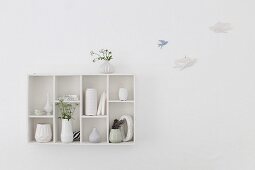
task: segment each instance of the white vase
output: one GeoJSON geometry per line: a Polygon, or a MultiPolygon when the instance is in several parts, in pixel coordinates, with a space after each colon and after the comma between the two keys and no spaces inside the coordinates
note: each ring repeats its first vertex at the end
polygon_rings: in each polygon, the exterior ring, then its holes
{"type": "Polygon", "coordinates": [[[125,88],[119,88],[119,100],[124,101],[126,101],[128,98],[128,90],[125,88]]]}
{"type": "Polygon", "coordinates": [[[53,108],[52,109],[52,104],[50,102],[49,93],[47,93],[46,103],[44,107],[44,111],[45,111],[47,115],[51,115],[52,110],[53,108]]]}
{"type": "Polygon", "coordinates": [[[110,63],[109,61],[104,61],[100,66],[100,72],[105,74],[109,74],[114,72],[114,68],[110,63]]]}
{"type": "Polygon", "coordinates": [[[110,134],[110,135],[109,139],[111,143],[118,143],[122,142],[123,137],[122,136],[120,129],[111,129],[110,134]]]}
{"type": "Polygon", "coordinates": [[[61,141],[64,143],[68,143],[73,142],[73,132],[71,122],[71,120],[66,119],[62,119],[62,123],[61,136],[61,141]]]}
{"type": "Polygon", "coordinates": [[[92,116],[97,114],[97,93],[96,89],[87,89],[86,92],[86,100],[85,103],[86,101],[85,105],[86,109],[85,115],[89,115],[92,116]]]}
{"type": "Polygon", "coordinates": [[[35,139],[38,142],[43,143],[50,142],[52,138],[52,134],[51,125],[49,124],[37,124],[36,128],[35,139]]]}
{"type": "Polygon", "coordinates": [[[89,136],[89,142],[95,143],[99,143],[101,139],[100,134],[96,128],[93,128],[93,129],[89,136]]]}

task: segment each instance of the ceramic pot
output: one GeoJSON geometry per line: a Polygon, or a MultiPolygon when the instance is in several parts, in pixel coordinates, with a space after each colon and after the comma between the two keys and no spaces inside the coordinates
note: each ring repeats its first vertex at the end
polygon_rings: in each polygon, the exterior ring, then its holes
{"type": "Polygon", "coordinates": [[[51,115],[52,110],[53,108],[52,109],[52,104],[50,102],[49,93],[47,93],[46,103],[44,107],[44,111],[45,111],[47,115],[51,115]]]}
{"type": "Polygon", "coordinates": [[[66,119],[62,119],[62,123],[61,136],[61,141],[64,143],[69,143],[73,142],[73,133],[72,129],[71,120],[66,119]]]}
{"type": "Polygon", "coordinates": [[[100,68],[100,72],[105,74],[109,74],[114,72],[114,68],[110,63],[109,61],[105,61],[101,64],[100,68]]]}
{"type": "Polygon", "coordinates": [[[110,135],[109,139],[111,143],[118,143],[122,142],[122,135],[120,129],[111,129],[110,134],[110,135]]]}
{"type": "Polygon", "coordinates": [[[125,88],[119,88],[119,100],[124,101],[126,101],[128,98],[128,90],[125,88]]]}
{"type": "Polygon", "coordinates": [[[86,110],[85,114],[87,115],[91,115],[92,116],[97,114],[97,90],[95,89],[87,89],[86,92],[86,99],[85,104],[86,110]]]}
{"type": "Polygon", "coordinates": [[[43,143],[50,142],[52,138],[52,134],[51,125],[49,124],[37,124],[36,128],[35,139],[38,142],[43,143]]]}
{"type": "Polygon", "coordinates": [[[93,129],[89,136],[89,142],[95,143],[99,143],[101,141],[100,134],[96,128],[93,128],[93,129]]]}

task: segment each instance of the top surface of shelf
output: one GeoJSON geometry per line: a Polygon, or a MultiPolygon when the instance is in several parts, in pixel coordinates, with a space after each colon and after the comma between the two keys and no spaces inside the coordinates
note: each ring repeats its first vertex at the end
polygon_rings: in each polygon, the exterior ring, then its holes
{"type": "Polygon", "coordinates": [[[66,73],[62,74],[48,73],[31,73],[33,74],[28,74],[28,76],[134,76],[134,74],[83,74],[81,73],[77,74],[73,73],[75,74],[66,73]]]}

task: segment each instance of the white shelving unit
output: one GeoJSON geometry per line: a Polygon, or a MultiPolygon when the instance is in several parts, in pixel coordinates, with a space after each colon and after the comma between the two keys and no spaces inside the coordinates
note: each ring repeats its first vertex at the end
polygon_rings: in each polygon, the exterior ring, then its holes
{"type": "Polygon", "coordinates": [[[52,125],[53,138],[51,142],[47,143],[39,143],[42,144],[65,144],[60,141],[61,127],[61,121],[59,118],[59,112],[56,106],[58,96],[59,97],[70,94],[79,96],[79,101],[70,101],[73,103],[78,103],[79,105],[73,117],[72,123],[73,127],[73,131],[80,131],[80,141],[67,144],[68,145],[133,145],[135,142],[135,76],[130,74],[107,74],[85,75],[42,75],[34,74],[28,76],[28,143],[37,143],[34,138],[36,126],[39,123],[48,123],[52,125]],[[109,133],[114,119],[119,119],[123,114],[128,114],[132,116],[134,121],[134,131],[133,138],[130,142],[114,143],[109,143],[109,133]],[[98,104],[99,102],[101,93],[105,90],[107,94],[106,99],[106,115],[100,116],[89,116],[85,115],[85,92],[87,88],[94,88],[97,90],[98,98],[98,104]],[[52,115],[44,115],[38,116],[32,114],[35,109],[43,110],[43,108],[46,102],[46,94],[49,93],[53,107],[53,111],[52,115]],[[95,126],[98,130],[101,137],[101,143],[89,143],[88,139],[90,133],[95,126]],[[128,89],[128,101],[122,101],[118,100],[118,90],[122,87],[128,89]]]}

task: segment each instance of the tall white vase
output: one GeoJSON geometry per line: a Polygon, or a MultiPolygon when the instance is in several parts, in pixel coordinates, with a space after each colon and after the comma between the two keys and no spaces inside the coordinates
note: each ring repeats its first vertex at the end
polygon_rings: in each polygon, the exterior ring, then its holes
{"type": "Polygon", "coordinates": [[[49,124],[37,124],[36,129],[35,138],[37,142],[43,143],[50,142],[52,138],[52,134],[51,125],[49,124]]]}
{"type": "Polygon", "coordinates": [[[96,89],[87,89],[86,92],[86,102],[85,100],[86,104],[85,102],[86,111],[85,114],[88,115],[92,115],[92,116],[97,114],[97,93],[96,89]]]}
{"type": "Polygon", "coordinates": [[[61,137],[61,141],[64,143],[68,143],[73,142],[73,132],[71,122],[71,120],[66,119],[62,119],[62,124],[61,137]]]}
{"type": "Polygon", "coordinates": [[[50,102],[49,93],[47,93],[46,103],[44,107],[44,111],[48,114],[46,115],[51,115],[52,110],[53,108],[52,109],[52,104],[50,102]]]}

